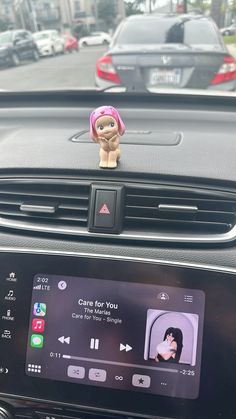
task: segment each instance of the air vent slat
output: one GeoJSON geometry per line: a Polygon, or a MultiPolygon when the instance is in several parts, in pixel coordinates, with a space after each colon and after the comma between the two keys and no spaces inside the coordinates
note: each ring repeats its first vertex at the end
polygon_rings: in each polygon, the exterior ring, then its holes
{"type": "Polygon", "coordinates": [[[201,211],[195,212],[197,213],[185,212],[186,211],[180,212],[169,211],[163,212],[165,211],[159,211],[158,208],[154,209],[149,207],[150,208],[144,207],[136,207],[138,208],[128,206],[126,209],[126,217],[132,216],[137,217],[141,220],[146,217],[154,220],[157,219],[162,220],[160,219],[167,220],[167,219],[174,220],[187,220],[204,221],[208,220],[214,222],[214,221],[219,222],[226,222],[231,224],[234,222],[235,216],[234,212],[201,211]]]}
{"type": "Polygon", "coordinates": [[[197,202],[199,208],[209,207],[213,207],[217,205],[224,207],[225,203],[228,206],[232,205],[232,211],[236,211],[236,201],[231,200],[227,200],[221,199],[223,200],[216,199],[192,198],[170,197],[158,196],[136,195],[132,195],[128,194],[126,199],[127,205],[132,206],[136,206],[136,205],[140,206],[155,207],[161,204],[165,204],[188,205],[192,205],[197,202]]]}
{"type": "MultiPolygon", "coordinates": [[[[236,214],[232,211],[223,211],[215,209],[216,210],[200,210],[198,209],[197,213],[199,214],[203,214],[211,216],[212,215],[216,214],[216,213],[223,216],[233,216],[236,214]]],[[[126,205],[126,210],[129,211],[152,211],[157,210],[159,213],[157,205],[156,207],[152,207],[137,205],[138,206],[132,205],[126,205]]],[[[181,211],[175,211],[176,214],[177,213],[182,213],[181,211]]],[[[171,212],[167,210],[166,212],[171,212]]],[[[175,212],[174,211],[170,211],[173,212],[175,212]]],[[[184,213],[185,211],[182,212],[184,213]]]]}
{"type": "Polygon", "coordinates": [[[88,211],[88,206],[82,206],[70,204],[61,204],[57,207],[62,210],[81,211],[88,211]]]}
{"type": "MultiPolygon", "coordinates": [[[[149,217],[144,218],[144,216],[140,221],[140,218],[138,217],[134,217],[126,216],[125,219],[128,220],[132,220],[140,222],[160,223],[164,220],[163,219],[157,218],[156,219],[152,218],[147,218],[149,217]]],[[[227,223],[221,223],[206,221],[194,221],[194,224],[197,225],[202,225],[206,224],[214,226],[223,226],[227,227],[231,226],[227,223]]],[[[167,223],[177,224],[178,223],[182,225],[184,224],[187,225],[192,225],[192,221],[186,220],[175,220],[167,218],[164,221],[167,223]]]]}
{"type": "Polygon", "coordinates": [[[80,201],[88,201],[88,196],[84,195],[80,195],[79,190],[78,191],[78,196],[69,195],[64,194],[58,195],[60,194],[55,194],[48,192],[43,193],[27,192],[26,191],[22,192],[22,196],[19,192],[11,191],[10,191],[6,194],[6,192],[1,192],[0,190],[0,198],[1,200],[1,196],[6,196],[12,195],[18,197],[18,199],[25,200],[30,197],[31,198],[43,198],[52,200],[53,199],[59,199],[57,200],[63,199],[67,200],[67,199],[80,201]]]}
{"type": "Polygon", "coordinates": [[[1,216],[18,217],[25,218],[33,220],[36,218],[38,219],[38,218],[46,220],[47,219],[52,221],[57,220],[69,221],[78,222],[87,222],[87,215],[83,216],[79,215],[76,217],[71,216],[67,215],[55,215],[51,216],[51,217],[45,214],[38,214],[37,212],[37,216],[31,215],[30,215],[26,213],[15,211],[8,211],[0,210],[0,218],[1,216]]]}
{"type": "Polygon", "coordinates": [[[20,206],[22,204],[22,200],[16,201],[15,200],[11,201],[10,201],[6,199],[5,200],[1,199],[0,200],[0,205],[11,205],[20,206]]]}

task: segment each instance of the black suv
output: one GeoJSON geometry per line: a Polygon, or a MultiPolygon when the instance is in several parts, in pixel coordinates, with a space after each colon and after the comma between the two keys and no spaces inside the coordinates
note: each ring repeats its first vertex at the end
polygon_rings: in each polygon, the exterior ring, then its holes
{"type": "Polygon", "coordinates": [[[30,59],[36,61],[39,59],[39,55],[38,51],[37,46],[33,38],[31,33],[25,30],[11,30],[13,31],[8,31],[0,33],[0,64],[9,64],[15,66],[19,65],[21,61],[30,59]]]}

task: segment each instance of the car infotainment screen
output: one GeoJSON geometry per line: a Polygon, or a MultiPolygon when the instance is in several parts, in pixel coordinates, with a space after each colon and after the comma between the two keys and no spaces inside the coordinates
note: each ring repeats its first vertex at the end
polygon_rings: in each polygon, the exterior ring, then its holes
{"type": "Polygon", "coordinates": [[[133,282],[126,282],[124,277],[117,281],[112,281],[96,278],[67,276],[39,273],[34,276],[33,281],[25,372],[28,376],[131,391],[135,391],[188,399],[196,399],[199,393],[204,316],[205,293],[201,290],[133,282]]]}
{"type": "Polygon", "coordinates": [[[0,315],[0,397],[8,396],[38,403],[50,402],[59,407],[99,410],[103,413],[125,417],[173,418],[212,419],[219,418],[236,419],[235,395],[236,345],[235,327],[236,321],[235,299],[236,291],[236,271],[228,272],[218,269],[196,267],[167,262],[156,262],[97,257],[14,253],[0,253],[0,296],[1,300],[0,315]]]}

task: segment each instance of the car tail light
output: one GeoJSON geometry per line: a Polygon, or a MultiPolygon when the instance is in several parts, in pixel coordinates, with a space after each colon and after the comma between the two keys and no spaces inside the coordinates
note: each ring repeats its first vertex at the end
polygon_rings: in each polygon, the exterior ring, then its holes
{"type": "Polygon", "coordinates": [[[112,81],[112,82],[117,84],[121,84],[121,83],[120,79],[113,65],[111,56],[107,55],[102,57],[97,61],[96,66],[96,68],[97,76],[105,80],[112,81]]]}
{"type": "Polygon", "coordinates": [[[236,59],[230,56],[226,56],[225,58],[224,56],[224,61],[218,72],[215,75],[211,83],[212,84],[214,85],[227,82],[236,79],[236,59]]]}

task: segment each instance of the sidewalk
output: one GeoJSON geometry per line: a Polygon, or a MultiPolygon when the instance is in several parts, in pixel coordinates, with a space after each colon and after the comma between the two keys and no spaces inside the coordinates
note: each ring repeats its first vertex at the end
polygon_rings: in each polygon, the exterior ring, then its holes
{"type": "Polygon", "coordinates": [[[227,46],[230,54],[236,58],[236,44],[228,44],[227,46]]]}

